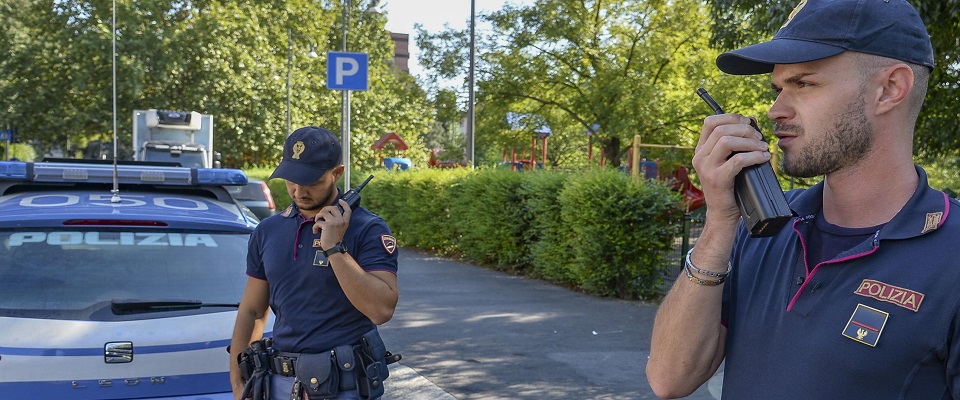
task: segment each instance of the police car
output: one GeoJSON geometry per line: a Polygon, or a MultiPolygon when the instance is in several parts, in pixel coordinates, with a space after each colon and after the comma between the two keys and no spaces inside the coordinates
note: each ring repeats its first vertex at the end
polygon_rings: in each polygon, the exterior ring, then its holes
{"type": "MultiPolygon", "coordinates": [[[[228,374],[229,356],[225,350],[230,341],[237,308],[246,279],[245,260],[248,238],[259,220],[230,196],[225,186],[246,184],[247,178],[240,170],[183,168],[178,166],[93,164],[59,161],[29,163],[0,161],[0,399],[232,399],[228,374]]],[[[272,331],[272,319],[265,332],[272,331]]]]}

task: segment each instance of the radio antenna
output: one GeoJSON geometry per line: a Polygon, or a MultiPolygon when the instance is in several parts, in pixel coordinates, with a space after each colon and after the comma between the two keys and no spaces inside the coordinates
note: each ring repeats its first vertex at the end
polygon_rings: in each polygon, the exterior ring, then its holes
{"type": "Polygon", "coordinates": [[[117,155],[118,151],[117,134],[117,100],[116,89],[117,85],[116,70],[116,64],[117,60],[116,53],[116,0],[113,0],[112,19],[112,96],[113,112],[112,116],[113,130],[113,186],[111,199],[111,203],[120,203],[118,183],[118,168],[117,155]]]}

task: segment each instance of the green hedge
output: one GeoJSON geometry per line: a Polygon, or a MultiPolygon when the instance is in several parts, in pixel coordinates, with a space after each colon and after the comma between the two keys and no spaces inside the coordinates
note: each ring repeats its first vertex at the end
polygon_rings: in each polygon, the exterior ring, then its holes
{"type": "Polygon", "coordinates": [[[402,245],[437,251],[443,254],[459,254],[469,261],[520,274],[534,276],[597,295],[633,299],[655,298],[659,295],[665,268],[664,255],[672,246],[681,229],[680,195],[661,183],[633,179],[620,172],[599,170],[575,173],[544,171],[518,173],[503,169],[455,170],[426,170],[380,173],[363,192],[363,205],[386,220],[402,245]]]}
{"type": "Polygon", "coordinates": [[[470,172],[464,169],[450,170],[425,169],[414,172],[391,172],[383,171],[375,173],[375,177],[361,192],[361,204],[382,217],[387,221],[400,244],[452,255],[457,249],[456,229],[451,218],[452,187],[462,181],[470,172]]]}

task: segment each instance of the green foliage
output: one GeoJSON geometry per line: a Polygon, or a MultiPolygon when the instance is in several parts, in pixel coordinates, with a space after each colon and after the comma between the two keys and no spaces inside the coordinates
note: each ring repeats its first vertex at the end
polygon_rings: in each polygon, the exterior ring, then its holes
{"type": "Polygon", "coordinates": [[[567,286],[574,286],[578,280],[574,273],[575,259],[571,256],[574,252],[570,229],[564,222],[559,194],[563,191],[564,187],[571,178],[570,174],[558,172],[556,173],[541,173],[525,175],[520,189],[522,197],[526,199],[526,209],[532,220],[526,230],[530,236],[528,240],[530,244],[531,274],[567,286]]]}
{"type": "Polygon", "coordinates": [[[424,145],[431,150],[440,150],[441,154],[439,158],[446,161],[459,162],[465,157],[465,136],[460,127],[462,115],[458,107],[456,93],[448,89],[444,89],[437,92],[432,103],[436,111],[436,121],[430,130],[421,135],[424,145]]]}
{"type": "Polygon", "coordinates": [[[456,217],[451,220],[458,240],[457,244],[460,250],[467,258],[483,264],[492,265],[499,269],[507,270],[524,268],[527,261],[525,256],[528,244],[525,238],[530,221],[520,194],[520,187],[526,176],[509,170],[499,169],[481,170],[467,176],[455,186],[450,199],[450,213],[456,217]]]}
{"type": "MultiPolygon", "coordinates": [[[[503,121],[507,112],[540,115],[552,130],[547,164],[569,167],[586,166],[588,138],[584,133],[595,123],[600,127],[594,135],[594,145],[603,150],[609,165],[618,166],[626,160],[626,152],[634,135],[640,135],[645,143],[692,145],[696,143],[702,120],[709,112],[694,94],[697,87],[705,84],[715,95],[730,99],[726,106],[749,115],[752,110],[740,104],[751,105],[763,91],[741,91],[742,80],[721,80],[719,70],[710,62],[719,54],[709,46],[709,31],[703,28],[707,10],[700,0],[656,1],[540,0],[529,6],[507,5],[501,10],[480,17],[493,25],[492,31],[478,33],[478,51],[477,158],[488,164],[501,160],[501,151],[529,153],[533,127],[511,130],[503,121]]],[[[421,31],[416,38],[422,52],[421,63],[440,78],[466,76],[468,32],[447,30],[436,34],[421,31]]]]}
{"type": "MultiPolygon", "coordinates": [[[[215,116],[215,149],[223,154],[223,166],[276,165],[286,133],[287,83],[289,78],[291,126],[317,125],[339,132],[341,123],[340,91],[326,90],[326,50],[341,50],[342,2],[327,3],[302,0],[270,0],[253,2],[236,0],[177,1],[165,0],[118,0],[116,6],[116,115],[119,157],[131,157],[132,112],[136,109],[158,108],[196,111],[215,116]],[[305,56],[312,45],[321,56],[318,60],[305,56]]],[[[113,141],[112,2],[103,0],[36,1],[0,0],[0,99],[0,122],[17,127],[24,141],[35,145],[41,154],[94,141],[113,141]]],[[[387,132],[397,131],[411,147],[406,155],[418,164],[426,164],[427,154],[417,137],[432,123],[426,95],[413,78],[392,66],[393,44],[385,27],[386,16],[363,13],[366,5],[357,1],[349,11],[348,50],[369,53],[370,90],[353,93],[351,104],[351,161],[354,166],[374,168],[380,159],[369,146],[387,132]]]]}
{"type": "Polygon", "coordinates": [[[467,260],[519,274],[527,274],[599,295],[633,299],[658,296],[666,265],[662,256],[671,246],[680,229],[680,196],[661,183],[635,180],[621,173],[600,170],[577,174],[547,171],[512,172],[506,169],[452,170],[428,169],[378,175],[363,193],[363,205],[386,220],[402,245],[434,250],[444,254],[460,254],[467,260]]]}
{"type": "Polygon", "coordinates": [[[0,142],[0,161],[10,159],[15,159],[26,162],[37,161],[38,159],[36,152],[33,147],[27,144],[17,143],[8,144],[8,142],[0,142]]]}
{"type": "Polygon", "coordinates": [[[361,194],[363,206],[384,218],[389,224],[399,243],[404,246],[411,246],[434,251],[444,254],[451,254],[455,251],[456,233],[450,209],[453,202],[454,187],[473,173],[467,169],[444,170],[428,169],[420,169],[415,171],[380,173],[367,185],[361,194]]]}
{"type": "Polygon", "coordinates": [[[627,298],[655,292],[663,281],[663,253],[668,250],[679,233],[679,195],[663,185],[645,181],[639,182],[620,173],[607,171],[573,178],[559,195],[563,225],[568,226],[574,275],[581,286],[592,293],[627,298]]]}
{"type": "MultiPolygon", "coordinates": [[[[946,158],[941,160],[929,162],[923,165],[928,175],[928,181],[931,187],[942,190],[949,193],[960,193],[960,168],[957,167],[960,165],[960,159],[954,158],[946,158]]],[[[955,194],[953,197],[957,197],[955,194]]]]}

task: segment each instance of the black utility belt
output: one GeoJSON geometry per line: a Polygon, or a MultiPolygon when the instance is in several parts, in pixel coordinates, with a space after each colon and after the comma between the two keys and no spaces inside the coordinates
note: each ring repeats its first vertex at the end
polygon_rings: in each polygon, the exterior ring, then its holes
{"type": "Polygon", "coordinates": [[[298,361],[302,364],[301,369],[306,368],[307,364],[321,359],[328,360],[339,369],[345,371],[352,371],[355,365],[356,356],[354,352],[360,350],[353,346],[341,346],[326,352],[320,353],[298,353],[278,352],[271,356],[270,362],[271,372],[278,375],[290,377],[297,377],[298,361]]]}
{"type": "Polygon", "coordinates": [[[265,339],[253,343],[239,358],[241,371],[249,387],[254,379],[264,379],[269,373],[296,378],[291,398],[299,398],[302,389],[311,399],[335,398],[342,391],[357,390],[361,399],[378,399],[383,393],[382,383],[389,375],[387,364],[399,361],[401,356],[392,354],[386,350],[378,331],[374,329],[361,337],[359,345],[343,345],[321,353],[295,353],[281,352],[273,349],[271,339],[265,339]]]}

